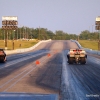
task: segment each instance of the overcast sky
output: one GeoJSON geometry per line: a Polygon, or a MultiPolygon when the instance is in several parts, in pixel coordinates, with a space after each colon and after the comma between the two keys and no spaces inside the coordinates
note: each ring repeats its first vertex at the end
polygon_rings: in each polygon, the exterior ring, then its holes
{"type": "Polygon", "coordinates": [[[0,23],[0,27],[2,27],[2,16],[18,16],[18,27],[25,26],[32,28],[38,28],[39,26],[43,28],[47,28],[47,29],[52,31],[54,32],[57,30],[61,30],[68,33],[80,34],[80,32],[84,30],[95,31],[95,20],[97,16],[100,16],[100,0],[0,0],[0,15],[1,19],[0,23]]]}

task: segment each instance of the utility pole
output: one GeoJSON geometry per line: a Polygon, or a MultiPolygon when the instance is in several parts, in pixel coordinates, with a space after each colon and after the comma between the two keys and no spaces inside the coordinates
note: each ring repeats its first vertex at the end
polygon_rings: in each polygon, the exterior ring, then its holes
{"type": "Polygon", "coordinates": [[[16,30],[17,34],[17,41],[18,39],[18,29],[16,30]]]}
{"type": "Polygon", "coordinates": [[[24,25],[23,27],[23,40],[24,38],[24,25]]]}
{"type": "Polygon", "coordinates": [[[39,41],[40,39],[40,25],[39,27],[39,41]]]}
{"type": "Polygon", "coordinates": [[[78,35],[77,41],[79,41],[79,36],[81,35],[78,35]]]}
{"type": "Polygon", "coordinates": [[[12,49],[14,50],[14,46],[15,34],[15,30],[13,30],[13,37],[12,46],[13,48],[12,49]]]}
{"type": "Polygon", "coordinates": [[[21,41],[21,28],[19,28],[20,38],[21,41]]]}
{"type": "Polygon", "coordinates": [[[98,43],[98,49],[100,52],[100,16],[98,17],[96,17],[96,22],[95,23],[96,27],[95,25],[96,30],[98,30],[98,34],[99,38],[98,43]]]}
{"type": "Polygon", "coordinates": [[[93,26],[95,25],[92,25],[92,34],[93,32],[93,26]]]}
{"type": "Polygon", "coordinates": [[[32,29],[30,30],[31,34],[31,40],[32,38],[32,29]]]}
{"type": "Polygon", "coordinates": [[[25,39],[27,39],[26,27],[25,25],[25,39]]]}
{"type": "Polygon", "coordinates": [[[89,33],[90,31],[90,25],[89,27],[89,33]]]}
{"type": "Polygon", "coordinates": [[[98,32],[99,36],[98,47],[99,52],[100,50],[100,30],[98,32]]]}
{"type": "Polygon", "coordinates": [[[21,26],[20,28],[20,41],[21,39],[21,26]]]}
{"type": "Polygon", "coordinates": [[[7,30],[5,30],[5,50],[7,50],[7,30]]]}

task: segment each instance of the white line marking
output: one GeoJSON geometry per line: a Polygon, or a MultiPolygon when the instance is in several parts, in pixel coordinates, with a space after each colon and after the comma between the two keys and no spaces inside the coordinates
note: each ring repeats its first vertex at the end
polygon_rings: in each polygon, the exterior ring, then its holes
{"type": "Polygon", "coordinates": [[[37,67],[35,65],[35,68],[33,68],[23,76],[20,78],[9,87],[4,90],[3,92],[5,92],[12,87],[23,78],[31,72],[37,67]]]}
{"type": "Polygon", "coordinates": [[[12,81],[13,80],[24,73],[25,72],[32,67],[32,66],[29,68],[28,68],[22,72],[11,79],[2,85],[0,87],[1,88],[12,81]]]}

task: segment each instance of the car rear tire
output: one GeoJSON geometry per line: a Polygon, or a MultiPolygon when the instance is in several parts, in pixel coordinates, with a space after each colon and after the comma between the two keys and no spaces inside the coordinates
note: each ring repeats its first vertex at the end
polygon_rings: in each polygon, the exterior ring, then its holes
{"type": "Polygon", "coordinates": [[[69,57],[68,62],[69,64],[73,64],[73,58],[71,57],[69,57]]]}
{"type": "Polygon", "coordinates": [[[86,64],[86,58],[82,57],[80,63],[82,64],[86,64]]]}
{"type": "Polygon", "coordinates": [[[4,64],[6,61],[6,57],[4,57],[2,61],[4,64]]]}

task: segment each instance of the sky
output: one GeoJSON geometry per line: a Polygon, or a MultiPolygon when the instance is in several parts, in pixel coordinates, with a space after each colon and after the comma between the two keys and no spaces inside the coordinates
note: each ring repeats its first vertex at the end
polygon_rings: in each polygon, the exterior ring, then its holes
{"type": "Polygon", "coordinates": [[[0,23],[0,27],[2,27],[2,17],[5,16],[17,16],[18,18],[18,27],[27,26],[25,27],[36,28],[42,27],[40,28],[46,28],[54,32],[57,30],[61,30],[69,34],[79,34],[83,31],[85,30],[89,30],[90,32],[94,32],[95,30],[95,23],[96,17],[100,16],[100,0],[0,0],[0,19],[1,19],[0,23]]]}

